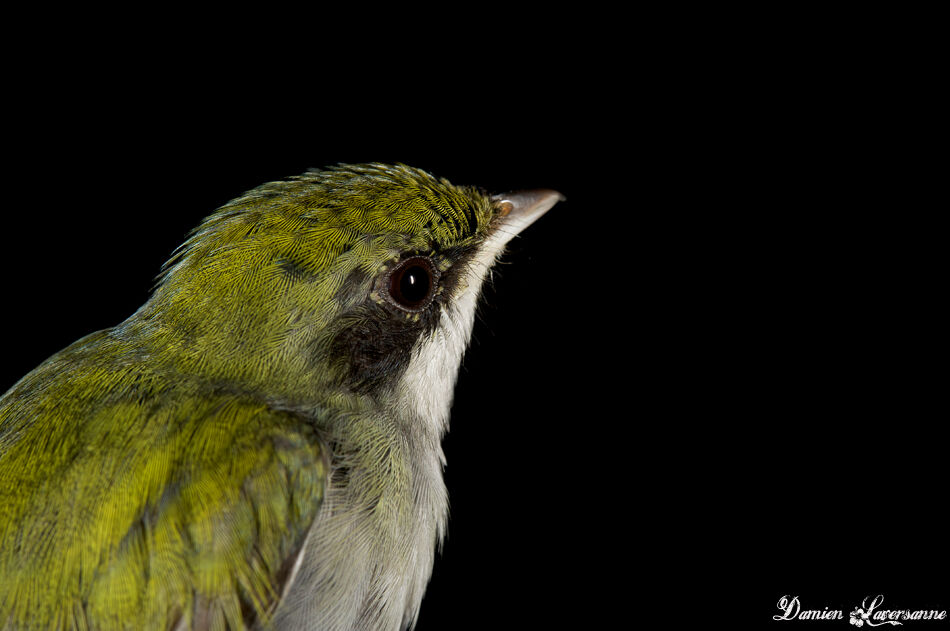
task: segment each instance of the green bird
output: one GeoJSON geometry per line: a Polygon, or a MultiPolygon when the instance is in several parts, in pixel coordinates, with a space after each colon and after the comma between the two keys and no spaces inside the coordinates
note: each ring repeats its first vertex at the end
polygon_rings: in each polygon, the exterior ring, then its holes
{"type": "Polygon", "coordinates": [[[403,165],[341,165],[262,185],[225,205],[204,220],[166,264],[148,301],[122,324],[81,338],[25,376],[0,398],[0,628],[4,630],[396,630],[414,626],[448,517],[442,446],[458,370],[472,330],[476,303],[484,278],[508,241],[564,197],[550,189],[492,196],[403,165]]]}

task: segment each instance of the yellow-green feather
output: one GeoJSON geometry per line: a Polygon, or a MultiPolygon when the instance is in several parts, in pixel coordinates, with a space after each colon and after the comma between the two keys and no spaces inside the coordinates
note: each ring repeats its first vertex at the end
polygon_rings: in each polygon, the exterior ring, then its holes
{"type": "Polygon", "coordinates": [[[115,338],[99,332],[62,351],[14,387],[0,406],[0,629],[168,629],[180,615],[188,619],[202,603],[232,629],[243,629],[242,606],[263,616],[276,600],[283,563],[299,548],[322,498],[327,473],[325,455],[311,428],[296,415],[278,411],[236,392],[218,393],[168,378],[123,355],[115,338]]]}
{"type": "MultiPolygon", "coordinates": [[[[338,366],[326,355],[331,337],[349,324],[350,310],[371,297],[370,280],[402,253],[464,247],[484,238],[494,211],[489,197],[404,166],[358,165],[311,173],[256,188],[207,217],[168,263],[149,302],[116,328],[90,335],[49,359],[0,397],[0,629],[169,630],[182,619],[188,628],[243,629],[245,616],[266,617],[279,593],[281,573],[301,544],[321,502],[328,474],[327,453],[316,432],[329,428],[331,419],[363,414],[361,396],[339,389],[338,366]]],[[[374,475],[354,483],[366,485],[366,497],[405,490],[404,463],[391,456],[387,466],[385,436],[372,423],[349,423],[344,431],[358,435],[374,475]]]]}

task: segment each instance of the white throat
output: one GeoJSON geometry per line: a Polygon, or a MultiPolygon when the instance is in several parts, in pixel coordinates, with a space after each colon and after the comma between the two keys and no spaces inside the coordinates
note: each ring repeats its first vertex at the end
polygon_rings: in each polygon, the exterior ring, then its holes
{"type": "Polygon", "coordinates": [[[483,283],[492,266],[503,251],[505,245],[515,234],[511,231],[496,230],[482,245],[474,258],[469,261],[453,296],[443,305],[437,328],[429,335],[419,339],[413,349],[411,359],[399,385],[400,407],[408,413],[409,418],[426,424],[432,435],[440,439],[448,427],[449,414],[461,361],[471,337],[477,304],[483,283]]]}

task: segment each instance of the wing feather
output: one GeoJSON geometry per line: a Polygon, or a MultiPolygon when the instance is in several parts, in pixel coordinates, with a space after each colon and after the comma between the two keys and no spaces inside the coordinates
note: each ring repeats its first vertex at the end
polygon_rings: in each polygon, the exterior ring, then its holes
{"type": "Polygon", "coordinates": [[[18,419],[15,409],[0,407],[0,543],[0,628],[178,630],[245,630],[265,619],[274,609],[324,495],[328,468],[326,450],[308,421],[293,413],[275,410],[251,398],[233,394],[163,396],[160,402],[128,399],[77,409],[84,415],[82,423],[64,423],[62,415],[76,409],[32,406],[33,417],[18,419]]]}

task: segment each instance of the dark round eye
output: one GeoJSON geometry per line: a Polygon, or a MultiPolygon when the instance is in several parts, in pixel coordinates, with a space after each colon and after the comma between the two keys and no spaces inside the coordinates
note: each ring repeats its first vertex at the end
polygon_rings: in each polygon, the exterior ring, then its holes
{"type": "Polygon", "coordinates": [[[398,307],[410,311],[419,311],[428,306],[432,299],[436,286],[437,274],[431,261],[426,257],[413,257],[401,262],[393,269],[389,276],[389,295],[391,299],[398,307]]]}

